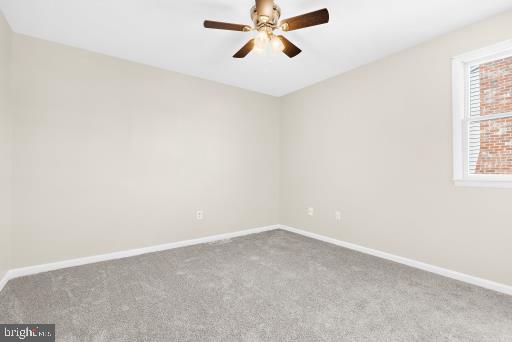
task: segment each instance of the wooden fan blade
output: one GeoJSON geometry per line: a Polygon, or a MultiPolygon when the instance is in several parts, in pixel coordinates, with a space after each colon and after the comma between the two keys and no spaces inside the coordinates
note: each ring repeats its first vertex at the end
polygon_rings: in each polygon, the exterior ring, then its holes
{"type": "Polygon", "coordinates": [[[271,18],[273,13],[273,9],[274,5],[273,0],[256,0],[256,9],[259,16],[265,16],[269,18],[271,18]]]}
{"type": "Polygon", "coordinates": [[[235,58],[243,58],[245,57],[253,50],[254,46],[255,39],[252,39],[244,45],[235,55],[232,56],[235,58]]]}
{"type": "Polygon", "coordinates": [[[284,31],[290,31],[304,28],[312,26],[324,24],[329,22],[329,13],[327,9],[322,9],[317,11],[316,11],[294,17],[281,21],[280,25],[284,31]]]}
{"type": "Polygon", "coordinates": [[[302,50],[288,40],[288,39],[281,35],[278,36],[278,37],[281,41],[283,43],[284,47],[283,53],[284,53],[290,58],[292,58],[298,55],[302,50]]]}
{"type": "Polygon", "coordinates": [[[251,30],[251,27],[247,25],[243,25],[230,23],[221,22],[206,20],[204,22],[204,27],[206,28],[215,29],[228,30],[245,32],[251,30]]]}

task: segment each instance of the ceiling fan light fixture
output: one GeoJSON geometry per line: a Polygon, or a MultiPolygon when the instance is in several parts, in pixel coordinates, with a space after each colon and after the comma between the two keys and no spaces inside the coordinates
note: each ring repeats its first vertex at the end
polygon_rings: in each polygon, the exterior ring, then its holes
{"type": "Polygon", "coordinates": [[[271,39],[271,43],[272,49],[274,53],[279,53],[283,51],[285,47],[283,43],[277,36],[273,35],[271,39]]]}
{"type": "Polygon", "coordinates": [[[280,30],[284,32],[297,30],[313,26],[325,24],[329,22],[329,13],[326,8],[297,16],[281,20],[281,8],[271,0],[255,0],[255,5],[250,8],[250,16],[253,22],[254,26],[236,24],[230,23],[205,20],[203,26],[207,28],[245,32],[256,31],[256,36],[248,41],[242,48],[233,55],[234,58],[245,58],[252,51],[263,53],[271,48],[274,53],[282,52],[290,58],[297,56],[302,50],[282,35],[276,35],[275,31],[280,30]]]}
{"type": "Polygon", "coordinates": [[[266,30],[263,29],[263,30],[258,31],[257,38],[256,36],[255,43],[255,48],[261,50],[265,50],[270,40],[269,36],[266,30]]]}
{"type": "Polygon", "coordinates": [[[259,55],[261,55],[265,53],[265,48],[262,48],[255,45],[253,49],[253,53],[254,52],[259,55]]]}

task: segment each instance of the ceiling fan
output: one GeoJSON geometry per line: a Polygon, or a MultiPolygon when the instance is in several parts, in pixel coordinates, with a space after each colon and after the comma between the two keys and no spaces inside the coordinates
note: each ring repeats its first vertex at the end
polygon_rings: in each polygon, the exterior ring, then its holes
{"type": "Polygon", "coordinates": [[[251,9],[250,13],[254,26],[229,23],[206,20],[204,23],[204,28],[227,30],[246,32],[257,31],[257,37],[250,40],[232,57],[237,58],[244,58],[252,51],[264,51],[270,43],[274,52],[281,51],[291,58],[296,56],[302,51],[282,35],[277,35],[273,32],[280,29],[284,32],[296,30],[312,26],[324,24],[329,22],[329,13],[327,9],[323,9],[294,17],[280,21],[281,11],[279,6],[275,4],[273,0],[255,0],[256,4],[251,9]]]}

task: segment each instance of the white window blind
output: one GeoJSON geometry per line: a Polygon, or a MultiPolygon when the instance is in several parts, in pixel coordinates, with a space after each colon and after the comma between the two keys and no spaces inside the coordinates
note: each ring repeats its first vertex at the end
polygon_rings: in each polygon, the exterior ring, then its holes
{"type": "MultiPolygon", "coordinates": [[[[469,174],[475,174],[481,147],[480,144],[480,123],[477,121],[470,121],[468,129],[468,162],[469,174]]],[[[480,107],[481,103],[480,98],[480,65],[470,67],[469,76],[469,84],[470,86],[469,91],[470,117],[480,117],[480,107]]]]}

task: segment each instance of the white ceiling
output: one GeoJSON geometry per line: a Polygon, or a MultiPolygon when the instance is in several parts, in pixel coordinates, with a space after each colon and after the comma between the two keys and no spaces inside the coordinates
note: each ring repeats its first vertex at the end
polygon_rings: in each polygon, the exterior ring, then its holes
{"type": "Polygon", "coordinates": [[[237,60],[230,57],[254,34],[237,32],[203,29],[202,24],[204,19],[250,24],[249,10],[254,2],[249,0],[0,0],[0,7],[15,32],[24,34],[190,75],[276,96],[281,96],[419,43],[449,31],[512,8],[512,0],[275,0],[282,10],[282,19],[325,7],[329,8],[331,20],[329,24],[286,33],[287,37],[304,51],[296,58],[290,59],[283,54],[265,56],[253,54],[244,59],[237,60]]]}

